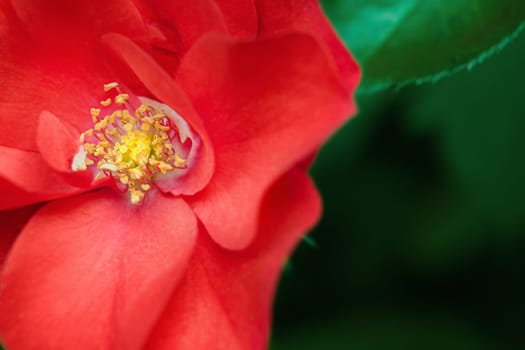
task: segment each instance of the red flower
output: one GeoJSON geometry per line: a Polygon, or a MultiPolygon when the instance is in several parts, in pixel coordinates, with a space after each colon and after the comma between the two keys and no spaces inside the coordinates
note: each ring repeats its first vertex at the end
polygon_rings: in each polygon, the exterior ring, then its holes
{"type": "Polygon", "coordinates": [[[0,337],[8,349],[261,349],[267,344],[272,294],[283,262],[301,235],[317,221],[321,207],[315,190],[307,176],[305,165],[323,141],[355,111],[351,96],[359,78],[359,70],[331,30],[316,1],[303,0],[98,1],[70,1],[0,0],[0,179],[1,259],[6,258],[0,279],[0,337]]]}

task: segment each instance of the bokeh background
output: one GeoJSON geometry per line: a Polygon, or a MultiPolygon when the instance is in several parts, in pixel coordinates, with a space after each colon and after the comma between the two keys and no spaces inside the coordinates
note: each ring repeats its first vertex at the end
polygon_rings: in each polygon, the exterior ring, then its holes
{"type": "Polygon", "coordinates": [[[324,215],[320,223],[300,245],[288,263],[282,278],[276,302],[271,350],[318,349],[386,350],[479,349],[525,349],[525,181],[525,34],[522,34],[502,51],[471,70],[458,73],[435,83],[394,89],[371,95],[358,93],[360,112],[326,144],[314,165],[312,174],[324,199],[324,215]]]}

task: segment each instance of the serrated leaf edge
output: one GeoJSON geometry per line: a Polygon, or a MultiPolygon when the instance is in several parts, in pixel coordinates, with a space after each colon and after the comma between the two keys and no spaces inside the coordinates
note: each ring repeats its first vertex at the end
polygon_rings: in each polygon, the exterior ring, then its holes
{"type": "Polygon", "coordinates": [[[421,77],[417,77],[405,80],[401,82],[395,82],[375,83],[371,85],[362,85],[357,92],[358,94],[367,95],[377,93],[388,89],[399,90],[409,85],[413,85],[417,86],[429,83],[433,84],[444,78],[448,77],[462,71],[467,70],[469,71],[501,51],[511,42],[515,40],[525,29],[525,20],[523,20],[512,33],[506,36],[494,45],[469,61],[459,65],[451,69],[446,69],[437,73],[431,74],[421,77]]]}

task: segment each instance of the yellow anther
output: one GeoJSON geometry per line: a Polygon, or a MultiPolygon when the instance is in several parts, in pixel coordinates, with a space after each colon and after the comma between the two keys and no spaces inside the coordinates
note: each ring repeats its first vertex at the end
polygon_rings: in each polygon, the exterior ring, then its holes
{"type": "Polygon", "coordinates": [[[174,169],[172,168],[174,167],[169,164],[161,161],[157,166],[160,170],[162,174],[164,174],[168,171],[174,169]]]}
{"type": "Polygon", "coordinates": [[[97,121],[97,117],[100,115],[101,111],[100,109],[96,108],[91,108],[90,111],[90,113],[92,117],[93,122],[96,123],[97,121]]]}
{"type": "Polygon", "coordinates": [[[96,147],[95,152],[94,150],[93,155],[98,157],[99,156],[105,156],[106,154],[105,150],[103,149],[105,148],[100,147],[96,147]]]}
{"type": "Polygon", "coordinates": [[[123,111],[119,110],[116,110],[109,116],[108,120],[111,122],[108,123],[112,123],[117,119],[121,118],[123,114],[123,111]]]}
{"type": "Polygon", "coordinates": [[[108,120],[106,117],[99,122],[95,124],[94,129],[97,131],[103,130],[107,125],[108,120]]]}
{"type": "Polygon", "coordinates": [[[152,146],[155,146],[161,143],[163,141],[156,135],[155,135],[152,142],[152,146]]]}
{"type": "Polygon", "coordinates": [[[175,147],[172,143],[178,130],[169,121],[168,113],[159,108],[143,103],[134,110],[130,110],[129,95],[124,93],[120,93],[118,83],[114,82],[104,85],[105,92],[116,88],[119,93],[113,100],[109,98],[99,103],[106,108],[114,102],[118,107],[109,115],[101,116],[100,108],[92,108],[90,112],[93,119],[94,127],[81,134],[80,140],[83,145],[83,152],[72,166],[76,170],[84,169],[88,166],[97,165],[96,181],[110,175],[116,180],[119,187],[127,189],[132,203],[136,204],[142,201],[146,192],[150,190],[156,174],[166,174],[175,168],[185,168],[187,161],[178,153],[174,151],[175,147]]]}
{"type": "Polygon", "coordinates": [[[127,185],[129,181],[129,177],[127,175],[123,174],[122,173],[119,177],[120,182],[125,185],[127,185]]]}
{"type": "MultiPolygon", "coordinates": [[[[165,126],[161,124],[158,121],[154,123],[155,127],[155,128],[159,130],[166,131],[170,130],[170,127],[169,126],[165,126]]],[[[167,137],[167,134],[166,135],[167,137]]]]}
{"type": "Polygon", "coordinates": [[[161,156],[164,151],[164,147],[162,144],[160,145],[155,146],[154,150],[154,154],[158,156],[158,157],[162,157],[161,156]]]}
{"type": "Polygon", "coordinates": [[[135,119],[127,110],[123,110],[125,111],[122,111],[122,121],[133,124],[133,125],[137,123],[137,119],[135,119]]]}
{"type": "Polygon", "coordinates": [[[175,157],[174,166],[177,168],[184,168],[186,165],[186,160],[182,158],[180,154],[179,153],[175,153],[175,157]]]}
{"type": "Polygon", "coordinates": [[[116,82],[109,82],[111,83],[104,84],[104,91],[106,92],[111,90],[112,89],[120,87],[118,86],[120,85],[116,82]]]}
{"type": "Polygon", "coordinates": [[[136,114],[139,118],[140,117],[147,111],[148,111],[149,107],[147,105],[143,104],[141,104],[136,110],[136,114]]]}
{"type": "Polygon", "coordinates": [[[130,191],[131,199],[131,203],[133,204],[137,204],[143,199],[144,195],[144,193],[143,192],[138,190],[133,189],[131,190],[130,191]]]}
{"type": "MultiPolygon", "coordinates": [[[[108,140],[104,134],[100,133],[99,134],[98,132],[97,137],[100,141],[105,141],[107,142],[108,140]]],[[[100,144],[99,142],[99,146],[101,146],[100,144]]]]}
{"type": "Polygon", "coordinates": [[[115,97],[115,103],[119,105],[125,105],[129,98],[129,95],[124,93],[120,94],[115,97]]]}
{"type": "MultiPolygon", "coordinates": [[[[125,170],[131,167],[131,164],[123,162],[122,160],[118,161],[117,160],[119,171],[125,170]]],[[[120,154],[118,154],[120,157],[121,159],[122,155],[120,154]]]]}
{"type": "Polygon", "coordinates": [[[135,180],[141,179],[143,176],[143,174],[141,170],[137,168],[132,168],[127,170],[131,178],[135,180]]]}

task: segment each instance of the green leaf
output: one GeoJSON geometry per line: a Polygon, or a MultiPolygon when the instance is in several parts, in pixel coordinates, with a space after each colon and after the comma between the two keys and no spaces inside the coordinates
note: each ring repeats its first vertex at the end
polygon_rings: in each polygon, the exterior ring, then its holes
{"type": "Polygon", "coordinates": [[[392,86],[400,86],[410,83],[419,83],[436,80],[462,69],[469,69],[501,49],[525,27],[525,0],[520,0],[322,0],[323,6],[328,16],[347,45],[362,65],[364,71],[363,90],[373,91],[392,86]]]}
{"type": "Polygon", "coordinates": [[[525,35],[522,35],[501,54],[477,69],[475,74],[458,74],[435,86],[427,86],[418,90],[420,95],[412,100],[407,119],[413,130],[421,134],[439,133],[441,151],[457,181],[464,189],[464,197],[468,196],[483,220],[498,229],[491,230],[501,239],[505,231],[515,235],[522,235],[523,230],[509,229],[521,225],[525,216],[525,207],[522,202],[525,197],[525,163],[523,159],[525,124],[525,92],[523,85],[525,54],[525,35]]]}

